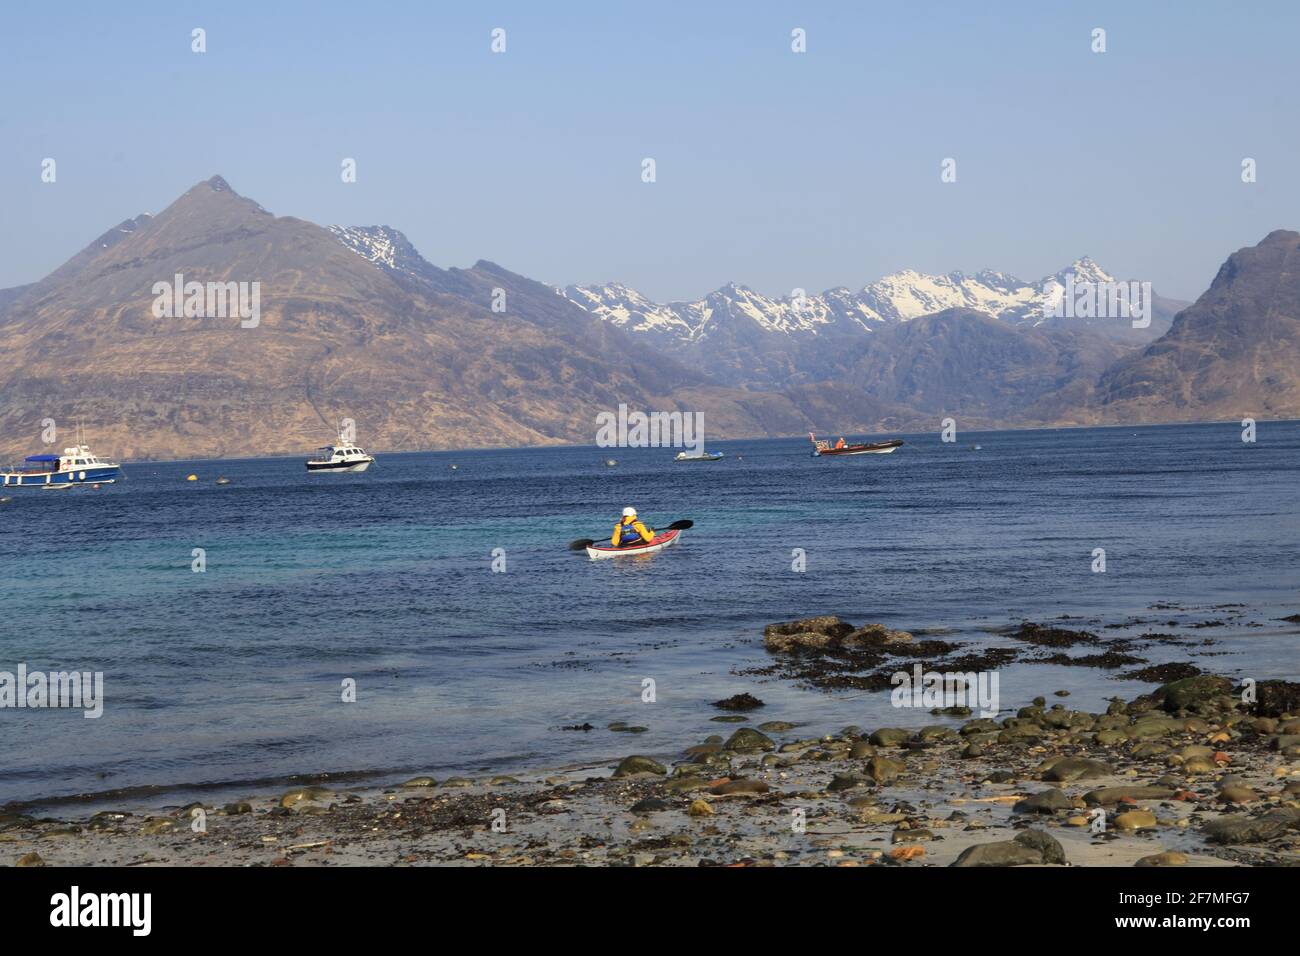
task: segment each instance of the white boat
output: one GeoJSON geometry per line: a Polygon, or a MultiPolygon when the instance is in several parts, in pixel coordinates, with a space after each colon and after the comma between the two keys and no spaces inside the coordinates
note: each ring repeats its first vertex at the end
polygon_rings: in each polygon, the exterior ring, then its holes
{"type": "Polygon", "coordinates": [[[707,462],[718,461],[725,457],[724,453],[710,453],[702,452],[696,455],[689,455],[687,452],[683,451],[677,454],[674,459],[675,462],[707,462]]]}
{"type": "Polygon", "coordinates": [[[355,473],[364,472],[376,460],[360,447],[340,437],[339,441],[329,446],[323,446],[318,450],[325,453],[306,462],[307,471],[314,473],[355,473]]]}

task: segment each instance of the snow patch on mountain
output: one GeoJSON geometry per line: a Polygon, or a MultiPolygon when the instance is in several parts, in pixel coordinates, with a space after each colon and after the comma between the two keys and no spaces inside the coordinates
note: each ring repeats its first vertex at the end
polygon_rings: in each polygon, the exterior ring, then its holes
{"type": "Polygon", "coordinates": [[[1089,257],[1084,256],[1054,275],[1030,283],[1007,273],[985,270],[970,277],[960,272],[932,276],[909,269],[891,273],[855,292],[840,286],[817,295],[771,298],[732,282],[699,300],[656,303],[623,284],[569,286],[557,291],[588,311],[629,331],[649,334],[684,345],[701,341],[726,322],[746,323],[762,331],[796,336],[870,331],[884,323],[899,323],[952,308],[974,309],[1015,324],[1040,324],[1064,293],[1066,278],[1073,274],[1075,283],[1115,281],[1089,257]]]}
{"type": "Polygon", "coordinates": [[[400,271],[412,271],[403,265],[406,251],[410,246],[409,240],[400,232],[387,226],[349,227],[330,225],[328,229],[341,243],[370,262],[400,271]]]}

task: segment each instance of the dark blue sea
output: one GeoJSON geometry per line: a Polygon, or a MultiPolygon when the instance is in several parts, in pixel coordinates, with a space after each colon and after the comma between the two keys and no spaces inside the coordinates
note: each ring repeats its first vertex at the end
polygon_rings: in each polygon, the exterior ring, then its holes
{"type": "MultiPolygon", "coordinates": [[[[893,710],[887,693],[832,693],[742,672],[767,663],[761,628],[769,622],[828,612],[982,647],[1010,640],[996,632],[1017,621],[1070,617],[1082,628],[1140,619],[1132,629],[1196,633],[1212,643],[1155,649],[1152,661],[1188,660],[1207,670],[1238,676],[1300,678],[1300,625],[1279,620],[1300,610],[1300,423],[1261,423],[1257,443],[1244,444],[1236,424],[970,433],[947,445],[936,434],[914,435],[893,455],[814,460],[804,439],[711,443],[728,457],[713,464],[673,464],[671,450],[574,448],[387,454],[365,475],[307,475],[301,458],[130,464],[118,486],[53,493],[14,489],[0,509],[0,669],[103,671],[106,704],[99,720],[68,710],[0,710],[0,803],[104,793],[120,805],[201,784],[238,794],[292,775],[358,772],[382,778],[519,771],[607,761],[632,752],[669,756],[729,726],[710,722],[715,699],[748,690],[768,703],[757,720],[791,720],[813,733],[935,719],[893,710]],[[594,562],[565,548],[572,539],[605,537],[628,503],[654,526],[692,518],[681,545],[651,557],[594,562]],[[604,729],[615,720],[649,728],[637,737],[604,729]],[[356,680],[356,703],[342,702],[342,682],[356,680]],[[1095,548],[1106,551],[1106,572],[1092,572],[1095,548]],[[206,571],[192,571],[195,548],[206,552],[206,571]],[[804,549],[807,570],[793,571],[794,549],[804,549]],[[503,549],[505,572],[493,572],[493,549],[503,549]],[[642,701],[646,678],[654,681],[654,702],[642,701]],[[591,733],[560,729],[588,721],[591,733]]],[[[1004,708],[1063,687],[1082,708],[1151,688],[1094,668],[1016,663],[1000,674],[1004,708]]]]}

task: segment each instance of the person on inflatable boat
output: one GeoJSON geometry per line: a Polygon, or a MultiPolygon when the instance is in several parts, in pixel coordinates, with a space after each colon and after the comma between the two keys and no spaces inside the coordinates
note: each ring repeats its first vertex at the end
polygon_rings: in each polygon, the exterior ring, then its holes
{"type": "Polygon", "coordinates": [[[638,520],[636,509],[627,506],[623,510],[621,519],[615,526],[611,539],[611,544],[615,547],[626,547],[647,544],[655,538],[655,531],[638,520]]]}

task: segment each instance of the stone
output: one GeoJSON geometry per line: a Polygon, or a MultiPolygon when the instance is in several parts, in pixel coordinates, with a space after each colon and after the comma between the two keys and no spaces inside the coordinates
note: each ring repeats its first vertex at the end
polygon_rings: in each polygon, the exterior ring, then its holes
{"type": "Polygon", "coordinates": [[[1190,861],[1186,854],[1176,851],[1164,851],[1159,853],[1142,857],[1135,862],[1134,867],[1157,867],[1184,866],[1190,861]]]}
{"type": "Polygon", "coordinates": [[[1249,818],[1239,814],[1207,822],[1203,828],[1210,842],[1229,845],[1263,842],[1282,835],[1289,829],[1300,826],[1300,810],[1280,808],[1268,812],[1258,817],[1249,818]]]}
{"type": "Polygon", "coordinates": [[[661,764],[649,757],[638,755],[631,755],[624,758],[618,765],[612,776],[618,778],[645,774],[666,775],[668,770],[661,764]]]}
{"type": "Polygon", "coordinates": [[[1044,781],[1063,782],[1109,776],[1114,772],[1106,763],[1086,758],[1069,757],[1058,761],[1054,761],[1052,765],[1043,775],[1044,781]]]}
{"type": "Polygon", "coordinates": [[[720,709],[734,711],[746,711],[765,706],[762,700],[747,693],[741,693],[728,698],[713,702],[712,706],[720,709]]]}
{"type": "Polygon", "coordinates": [[[18,858],[14,865],[17,867],[43,867],[47,865],[43,858],[35,851],[31,851],[18,858]]]}
{"type": "Polygon", "coordinates": [[[706,801],[702,799],[697,799],[692,801],[687,811],[689,816],[694,817],[706,817],[715,815],[715,811],[711,805],[706,801]]]}
{"type": "Polygon", "coordinates": [[[828,792],[838,792],[856,788],[862,786],[863,782],[862,778],[856,773],[840,773],[834,775],[826,788],[828,792]]]}
{"type": "Polygon", "coordinates": [[[1165,711],[1175,711],[1203,707],[1215,698],[1228,694],[1232,689],[1232,682],[1226,678],[1209,675],[1200,675],[1181,679],[1164,685],[1155,692],[1156,699],[1162,701],[1165,711]]]}
{"type": "Polygon", "coordinates": [[[1117,830],[1132,831],[1155,828],[1158,822],[1153,814],[1146,810],[1138,809],[1120,813],[1114,817],[1113,825],[1117,830]]]}
{"type": "Polygon", "coordinates": [[[741,778],[714,785],[708,789],[711,794],[722,796],[741,794],[763,794],[770,791],[770,786],[763,781],[750,778],[741,778]]]}
{"type": "Polygon", "coordinates": [[[750,728],[742,728],[733,733],[723,746],[723,750],[740,753],[747,753],[773,751],[775,747],[774,742],[760,731],[750,728]]]}
{"type": "Polygon", "coordinates": [[[1064,792],[1058,789],[1052,788],[1032,795],[1016,803],[1013,808],[1013,812],[1020,813],[1031,813],[1050,814],[1060,810],[1068,810],[1073,809],[1073,802],[1064,792]]]}
{"type": "Polygon", "coordinates": [[[406,781],[399,785],[403,788],[416,788],[437,787],[437,781],[432,777],[428,776],[417,776],[406,781]]]}
{"type": "Polygon", "coordinates": [[[1038,850],[1042,854],[1042,863],[1063,865],[1067,862],[1063,847],[1059,842],[1044,831],[1029,829],[1023,831],[1016,836],[1013,842],[1038,850]]]}
{"type": "Polygon", "coordinates": [[[1235,804],[1243,804],[1253,802],[1259,798],[1257,793],[1252,788],[1241,784],[1229,783],[1220,787],[1218,798],[1224,802],[1235,804]]]}
{"type": "Polygon", "coordinates": [[[867,763],[867,773],[876,783],[887,784],[897,779],[900,774],[906,769],[906,765],[901,761],[887,757],[877,756],[870,759],[867,763]]]}
{"type": "Polygon", "coordinates": [[[950,866],[959,867],[1042,865],[1046,863],[1064,864],[1066,860],[1062,847],[1055,839],[1040,831],[1029,830],[1021,833],[1015,839],[967,847],[950,866]]]}
{"type": "Polygon", "coordinates": [[[876,755],[876,747],[867,740],[861,739],[853,741],[849,753],[850,758],[857,759],[865,759],[876,755]]]}
{"type": "Polygon", "coordinates": [[[327,802],[334,799],[336,795],[326,788],[315,786],[305,786],[294,788],[285,792],[279,802],[281,808],[292,809],[304,803],[312,803],[327,802]]]}
{"type": "Polygon", "coordinates": [[[882,728],[875,731],[869,738],[870,743],[879,747],[900,747],[913,737],[913,731],[899,728],[882,728]]]}
{"type": "Polygon", "coordinates": [[[1176,791],[1168,788],[1148,786],[1119,786],[1102,788],[1085,793],[1083,799],[1088,806],[1106,806],[1124,802],[1135,802],[1143,800],[1166,800],[1174,797],[1176,791]]]}

